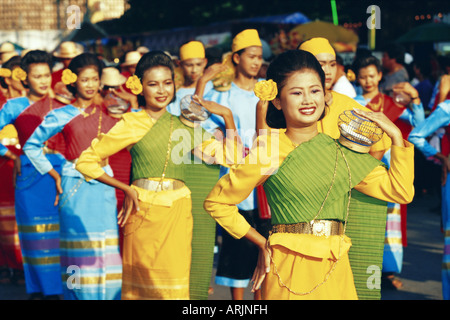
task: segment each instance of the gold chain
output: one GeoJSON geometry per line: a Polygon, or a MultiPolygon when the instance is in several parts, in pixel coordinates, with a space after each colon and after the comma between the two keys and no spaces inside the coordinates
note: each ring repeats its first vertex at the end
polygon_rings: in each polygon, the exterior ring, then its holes
{"type": "MultiPolygon", "coordinates": [[[[344,154],[337,141],[335,139],[336,148],[336,160],[334,173],[332,183],[325,198],[319,211],[315,217],[311,222],[313,222],[319,215],[329,195],[335,180],[337,169],[338,155],[339,150],[346,164],[348,170],[349,180],[349,197],[347,205],[347,209],[343,233],[340,237],[340,242],[338,258],[334,262],[330,269],[326,274],[323,281],[315,286],[310,291],[306,292],[297,292],[288,287],[282,280],[272,256],[269,251],[270,258],[274,268],[274,272],[277,276],[279,280],[280,285],[285,288],[291,293],[295,295],[307,295],[313,292],[327,281],[332,273],[336,269],[337,264],[341,257],[341,252],[342,242],[344,238],[349,212],[351,196],[351,172],[350,167],[344,154]]],[[[270,240],[268,240],[268,247],[270,247],[270,240]]]]}
{"type": "MultiPolygon", "coordinates": [[[[172,142],[171,144],[173,129],[173,115],[170,115],[171,118],[170,123],[170,127],[169,140],[167,150],[166,157],[161,178],[153,194],[154,197],[158,192],[158,190],[161,186],[161,192],[162,190],[162,184],[165,177],[166,170],[170,159],[171,148],[172,142]]],[[[134,230],[128,233],[124,233],[124,236],[127,236],[133,233],[139,229],[147,215],[148,209],[147,209],[144,215],[145,216],[140,217],[141,219],[139,226],[134,230]]],[[[152,119],[150,115],[148,116],[152,119]]]]}

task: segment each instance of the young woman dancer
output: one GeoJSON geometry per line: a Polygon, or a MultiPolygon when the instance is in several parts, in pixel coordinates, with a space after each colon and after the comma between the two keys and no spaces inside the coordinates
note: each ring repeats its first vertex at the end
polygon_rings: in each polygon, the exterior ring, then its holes
{"type": "MultiPolygon", "coordinates": [[[[205,158],[209,161],[225,163],[223,149],[228,145],[211,138],[200,126],[192,127],[184,124],[181,119],[166,111],[167,105],[174,99],[175,89],[173,65],[171,58],[162,52],[153,51],[144,55],[138,63],[135,75],[129,79],[127,86],[138,95],[142,111],[124,114],[121,121],[105,135],[93,141],[91,146],[79,158],[76,168],[89,179],[93,179],[123,190],[125,194],[124,207],[119,214],[119,222],[124,229],[123,276],[122,299],[189,299],[189,278],[191,262],[191,246],[193,222],[191,207],[191,191],[185,184],[186,170],[192,150],[214,150],[205,158]],[[131,186],[118,181],[106,173],[99,164],[104,159],[124,148],[128,148],[132,157],[131,186]]],[[[213,112],[224,117],[228,129],[236,130],[230,110],[212,102],[196,100],[213,112]]]]}
{"type": "MultiPolygon", "coordinates": [[[[82,151],[88,147],[93,139],[109,130],[118,121],[111,117],[104,106],[95,104],[94,100],[98,93],[103,65],[94,54],[84,53],[74,58],[63,74],[62,80],[75,97],[74,102],[49,113],[27,142],[23,149],[40,174],[48,174],[54,179],[53,184],[58,193],[55,200],[60,212],[60,245],[64,300],[103,300],[120,299],[122,268],[119,246],[115,189],[95,181],[86,182],[84,178],[75,168],[75,163],[82,151]],[[42,148],[47,140],[58,133],[62,133],[66,147],[64,155],[67,160],[60,175],[43,155],[42,148]]],[[[112,172],[106,158],[102,164],[105,170],[112,172]]]]}
{"type": "MultiPolygon", "coordinates": [[[[358,111],[354,112],[377,123],[392,140],[392,159],[390,171],[386,170],[382,163],[367,153],[358,153],[347,148],[328,135],[318,132],[317,123],[325,112],[325,75],[318,61],[311,53],[300,50],[292,50],[279,55],[271,64],[267,72],[267,80],[260,86],[268,86],[269,96],[259,98],[271,101],[266,119],[270,128],[278,128],[258,137],[248,157],[219,181],[205,201],[205,207],[212,217],[235,238],[245,237],[258,245],[260,254],[254,277],[253,291],[262,286],[262,299],[358,299],[349,253],[353,241],[346,235],[353,229],[367,237],[367,231],[353,223],[354,219],[348,209],[353,188],[384,201],[411,202],[414,193],[413,182],[413,146],[403,140],[400,130],[383,114],[358,111]],[[236,206],[257,186],[263,184],[271,210],[273,227],[268,240],[251,227],[239,213],[236,206]]],[[[376,238],[383,246],[384,226],[381,226],[381,237],[376,238]]]]}
{"type": "MultiPolygon", "coordinates": [[[[14,160],[14,167],[13,182],[15,186],[15,212],[17,221],[25,275],[26,290],[31,299],[57,299],[62,292],[60,269],[59,242],[59,216],[58,209],[54,205],[56,190],[50,175],[40,175],[22,151],[19,157],[0,143],[0,155],[14,160]]],[[[20,81],[27,90],[26,96],[9,99],[0,111],[0,129],[9,124],[13,124],[17,131],[19,142],[22,148],[33,132],[50,110],[60,108],[63,104],[49,97],[49,93],[51,86],[51,57],[46,51],[32,50],[23,57],[19,67],[13,69],[11,73],[11,80],[20,81]]],[[[60,172],[65,159],[60,153],[65,147],[55,138],[49,140],[44,149],[44,157],[54,166],[55,170],[60,172]]]]}

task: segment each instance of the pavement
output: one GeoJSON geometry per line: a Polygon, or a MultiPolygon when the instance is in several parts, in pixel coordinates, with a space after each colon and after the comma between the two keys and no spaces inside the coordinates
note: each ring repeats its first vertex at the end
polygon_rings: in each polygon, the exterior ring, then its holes
{"type": "MultiPolygon", "coordinates": [[[[417,196],[412,203],[408,206],[407,233],[407,245],[404,249],[404,260],[402,272],[396,276],[403,282],[403,286],[399,289],[394,289],[386,286],[382,286],[381,295],[382,300],[442,300],[441,271],[441,265],[444,242],[443,232],[441,232],[440,213],[437,209],[440,203],[439,195],[431,194],[432,195],[417,196]]],[[[23,285],[0,284],[0,300],[27,300],[28,296],[23,285]]],[[[211,280],[211,286],[214,292],[209,295],[208,300],[231,300],[230,291],[228,287],[219,286],[214,283],[214,279],[215,267],[211,280]]],[[[244,300],[253,300],[253,296],[248,287],[244,295],[244,300]]]]}

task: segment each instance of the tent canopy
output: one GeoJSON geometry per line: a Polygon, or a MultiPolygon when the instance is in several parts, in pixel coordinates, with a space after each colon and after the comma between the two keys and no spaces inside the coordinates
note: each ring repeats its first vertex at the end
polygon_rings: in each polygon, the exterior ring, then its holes
{"type": "Polygon", "coordinates": [[[435,42],[446,42],[450,41],[450,24],[442,22],[431,22],[413,28],[405,34],[397,39],[397,42],[402,43],[412,43],[435,42]]]}

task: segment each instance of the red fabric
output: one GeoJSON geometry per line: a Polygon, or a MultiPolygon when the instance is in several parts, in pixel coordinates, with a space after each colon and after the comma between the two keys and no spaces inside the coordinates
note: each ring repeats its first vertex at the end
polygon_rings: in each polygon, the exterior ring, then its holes
{"type": "Polygon", "coordinates": [[[66,145],[66,149],[64,155],[67,160],[73,160],[79,157],[82,152],[89,147],[93,139],[97,137],[100,119],[101,114],[101,133],[106,133],[114,126],[117,121],[116,119],[108,115],[106,108],[100,105],[91,105],[84,110],[84,114],[81,114],[75,117],[68,123],[67,123],[62,131],[66,145]]]}
{"type": "Polygon", "coordinates": [[[56,71],[52,73],[52,82],[51,86],[53,90],[58,82],[61,82],[62,76],[62,72],[63,74],[64,69],[63,69],[56,71]]]}
{"type": "Polygon", "coordinates": [[[263,185],[260,185],[256,187],[257,199],[258,209],[260,218],[263,219],[270,219],[271,217],[271,212],[270,207],[268,203],[263,185]]]}
{"type": "MultiPolygon", "coordinates": [[[[0,183],[0,210],[9,212],[12,214],[0,214],[0,266],[6,266],[12,269],[21,270],[23,269],[23,263],[20,245],[18,241],[18,229],[14,213],[15,200],[13,182],[13,171],[14,161],[4,157],[0,157],[0,175],[2,183],[0,183]]],[[[20,150],[13,146],[8,146],[9,150],[17,155],[20,155],[20,150]]]]}
{"type": "MultiPolygon", "coordinates": [[[[111,167],[114,174],[114,178],[130,186],[131,159],[131,155],[127,149],[124,149],[109,157],[109,163],[111,167]]],[[[122,208],[124,198],[124,194],[122,190],[116,188],[117,208],[118,213],[122,208]]],[[[119,226],[119,243],[120,251],[122,254],[123,242],[123,230],[119,226]]]]}
{"type": "MultiPolygon", "coordinates": [[[[26,142],[35,130],[42,122],[46,114],[51,110],[59,108],[65,105],[53,98],[47,97],[43,99],[32,104],[23,111],[15,120],[14,125],[18,133],[19,142],[22,147],[26,142]]],[[[47,145],[51,149],[59,151],[60,153],[64,153],[65,147],[61,135],[56,135],[48,140],[47,145]]]]}

